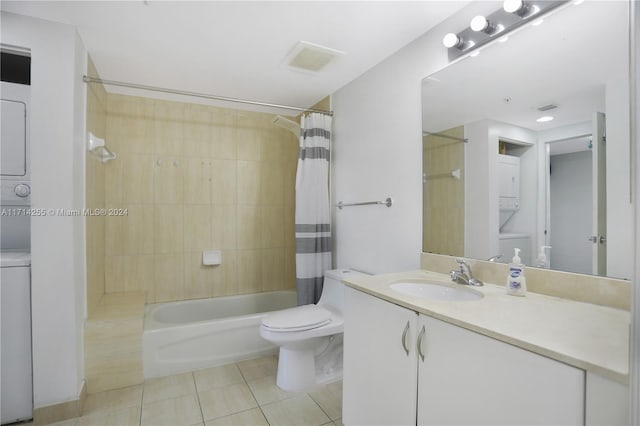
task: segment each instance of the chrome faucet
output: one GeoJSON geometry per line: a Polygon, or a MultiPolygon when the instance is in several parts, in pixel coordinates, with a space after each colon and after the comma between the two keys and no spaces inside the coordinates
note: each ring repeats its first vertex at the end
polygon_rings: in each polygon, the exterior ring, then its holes
{"type": "Polygon", "coordinates": [[[459,265],[460,270],[454,270],[450,271],[450,276],[453,281],[459,284],[475,286],[483,286],[483,283],[479,280],[473,277],[471,268],[464,260],[460,258],[456,258],[456,261],[459,265]]]}
{"type": "Polygon", "coordinates": [[[496,262],[503,257],[503,254],[500,254],[493,256],[487,259],[487,261],[494,262],[496,262]]]}

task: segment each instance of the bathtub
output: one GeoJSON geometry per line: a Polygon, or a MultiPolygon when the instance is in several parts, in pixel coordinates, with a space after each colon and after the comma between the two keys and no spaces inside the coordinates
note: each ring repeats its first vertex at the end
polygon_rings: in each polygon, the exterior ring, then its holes
{"type": "Polygon", "coordinates": [[[296,291],[275,291],[262,293],[146,305],[145,310],[144,328],[142,343],[144,378],[152,378],[196,370],[277,352],[277,347],[260,338],[259,327],[262,319],[268,312],[296,306],[296,291]]]}

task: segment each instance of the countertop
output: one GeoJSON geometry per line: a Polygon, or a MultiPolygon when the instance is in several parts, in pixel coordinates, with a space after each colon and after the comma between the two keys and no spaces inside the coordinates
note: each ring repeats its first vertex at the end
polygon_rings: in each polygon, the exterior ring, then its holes
{"type": "Polygon", "coordinates": [[[355,277],[343,281],[348,286],[415,311],[479,333],[622,383],[628,384],[630,312],[623,310],[528,292],[526,298],[508,295],[504,286],[487,283],[479,287],[469,287],[453,283],[447,275],[423,270],[398,273],[355,277]],[[409,296],[390,289],[390,283],[411,280],[426,280],[480,292],[485,296],[480,300],[459,302],[427,300],[409,296]]]}

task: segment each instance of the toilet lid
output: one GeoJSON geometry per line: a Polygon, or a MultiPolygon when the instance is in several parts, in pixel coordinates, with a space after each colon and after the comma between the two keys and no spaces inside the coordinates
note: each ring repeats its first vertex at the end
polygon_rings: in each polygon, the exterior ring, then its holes
{"type": "Polygon", "coordinates": [[[268,315],[262,320],[262,324],[273,331],[302,331],[317,328],[328,324],[331,320],[331,313],[327,310],[321,307],[314,305],[306,305],[298,307],[279,311],[268,315]]]}

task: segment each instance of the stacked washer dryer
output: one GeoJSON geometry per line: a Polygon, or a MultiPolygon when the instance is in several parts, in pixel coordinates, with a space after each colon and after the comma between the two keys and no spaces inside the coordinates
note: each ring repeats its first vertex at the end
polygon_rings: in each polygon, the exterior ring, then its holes
{"type": "Polygon", "coordinates": [[[0,371],[1,377],[0,408],[2,424],[31,419],[33,412],[32,348],[31,330],[30,231],[31,184],[30,175],[29,109],[30,101],[30,57],[28,52],[8,51],[0,48],[1,59],[0,108],[1,117],[0,154],[0,306],[0,371]]]}

